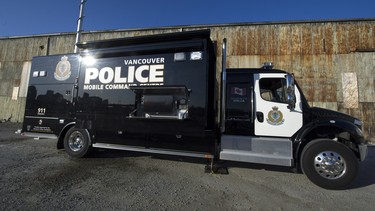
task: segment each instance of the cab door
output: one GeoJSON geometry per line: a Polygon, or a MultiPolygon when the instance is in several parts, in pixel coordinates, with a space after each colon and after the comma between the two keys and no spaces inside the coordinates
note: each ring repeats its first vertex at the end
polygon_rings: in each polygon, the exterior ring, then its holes
{"type": "Polygon", "coordinates": [[[286,74],[282,73],[275,73],[271,74],[265,73],[260,73],[258,74],[254,74],[254,87],[255,113],[254,130],[256,136],[267,136],[286,137],[290,137],[302,127],[303,121],[301,100],[299,91],[296,88],[296,107],[293,111],[288,108],[286,88],[286,74]]]}

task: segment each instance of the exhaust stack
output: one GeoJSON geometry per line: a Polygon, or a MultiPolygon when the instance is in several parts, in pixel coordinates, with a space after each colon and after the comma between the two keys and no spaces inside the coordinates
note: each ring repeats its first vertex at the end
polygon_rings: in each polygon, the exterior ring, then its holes
{"type": "Polygon", "coordinates": [[[224,131],[225,133],[225,118],[226,100],[226,42],[227,42],[226,38],[223,39],[222,50],[222,73],[221,88],[222,86],[221,95],[221,110],[220,115],[221,119],[220,126],[222,134],[224,131]]]}

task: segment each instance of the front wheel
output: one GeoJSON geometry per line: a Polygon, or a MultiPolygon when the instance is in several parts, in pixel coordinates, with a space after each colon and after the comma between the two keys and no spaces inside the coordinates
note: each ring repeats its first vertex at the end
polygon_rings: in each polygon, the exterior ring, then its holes
{"type": "Polygon", "coordinates": [[[354,154],[349,148],[342,144],[338,142],[330,140],[325,139],[323,140],[317,140],[310,143],[305,147],[302,153],[301,160],[301,164],[302,170],[307,177],[314,183],[319,186],[323,188],[330,189],[342,189],[346,187],[351,184],[356,177],[358,173],[359,166],[357,158],[354,154]]]}
{"type": "Polygon", "coordinates": [[[74,127],[73,127],[68,130],[64,139],[64,148],[69,155],[76,158],[80,158],[85,156],[88,155],[91,150],[91,141],[89,135],[87,131],[82,129],[78,129],[74,127]]]}

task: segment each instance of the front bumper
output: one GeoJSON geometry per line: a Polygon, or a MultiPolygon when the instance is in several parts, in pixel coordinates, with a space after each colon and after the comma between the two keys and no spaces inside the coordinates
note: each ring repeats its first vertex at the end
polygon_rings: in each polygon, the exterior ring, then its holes
{"type": "Polygon", "coordinates": [[[359,152],[360,156],[360,161],[364,161],[368,153],[368,148],[367,144],[363,144],[365,143],[358,145],[359,152]]]}

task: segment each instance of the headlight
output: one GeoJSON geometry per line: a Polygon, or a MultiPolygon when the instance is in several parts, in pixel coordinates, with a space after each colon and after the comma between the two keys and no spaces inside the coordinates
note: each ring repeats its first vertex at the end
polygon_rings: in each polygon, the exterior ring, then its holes
{"type": "Polygon", "coordinates": [[[363,124],[363,122],[361,120],[357,119],[355,119],[354,122],[354,124],[361,128],[363,124]]]}
{"type": "Polygon", "coordinates": [[[358,134],[363,137],[364,136],[362,130],[358,127],[355,128],[355,129],[358,134]]]}

